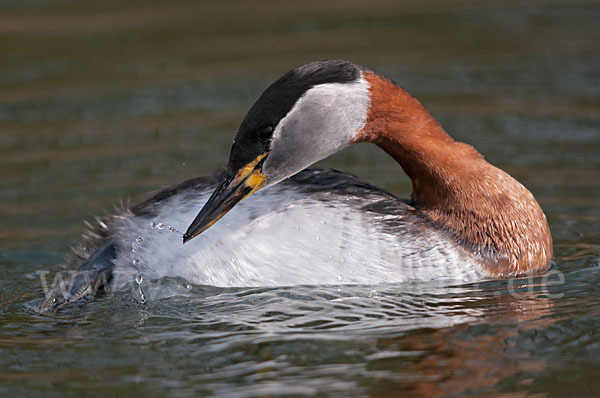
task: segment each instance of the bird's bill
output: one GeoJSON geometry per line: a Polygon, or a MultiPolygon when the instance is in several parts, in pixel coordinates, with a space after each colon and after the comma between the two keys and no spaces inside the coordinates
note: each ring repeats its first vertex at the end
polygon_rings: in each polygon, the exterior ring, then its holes
{"type": "Polygon", "coordinates": [[[258,190],[264,185],[266,178],[262,171],[262,166],[266,153],[260,155],[237,172],[228,176],[225,180],[214,192],[196,217],[183,236],[183,243],[187,242],[195,237],[210,227],[228,212],[237,204],[258,190]]]}

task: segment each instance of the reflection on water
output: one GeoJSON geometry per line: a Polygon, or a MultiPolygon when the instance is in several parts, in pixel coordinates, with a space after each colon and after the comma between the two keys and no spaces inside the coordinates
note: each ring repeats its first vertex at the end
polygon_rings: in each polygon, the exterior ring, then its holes
{"type": "MultiPolygon", "coordinates": [[[[142,283],[147,300],[143,305],[135,287],[88,304],[86,311],[74,307],[53,316],[39,316],[35,309],[40,299],[26,300],[24,315],[36,321],[21,324],[24,328],[4,331],[14,345],[35,345],[35,367],[54,361],[52,356],[78,352],[69,358],[69,369],[88,368],[90,355],[101,356],[103,361],[124,370],[125,381],[135,366],[141,366],[133,373],[145,380],[141,387],[167,389],[173,377],[186,375],[180,391],[233,395],[341,393],[345,391],[370,391],[374,393],[401,391],[433,396],[495,391],[499,388],[536,391],[535,377],[553,372],[557,362],[547,360],[544,356],[561,357],[575,345],[597,350],[599,341],[585,327],[598,313],[575,311],[568,318],[557,313],[557,306],[573,306],[562,300],[570,288],[563,284],[541,284],[541,277],[516,281],[510,286],[505,282],[489,282],[466,286],[401,285],[266,288],[262,289],[225,289],[188,285],[183,279],[167,279],[142,283]],[[174,369],[157,373],[166,363],[174,364],[174,369]]],[[[83,382],[95,384],[94,378],[107,376],[116,369],[94,368],[94,374],[79,375],[83,382]]],[[[45,375],[43,380],[68,382],[74,376],[58,370],[45,375]]],[[[5,372],[5,377],[18,376],[18,371],[5,372]]]]}
{"type": "MultiPolygon", "coordinates": [[[[0,3],[0,395],[77,393],[250,396],[265,395],[408,396],[519,395],[593,396],[600,388],[597,376],[600,366],[600,206],[600,54],[598,50],[600,7],[593,1],[555,1],[505,2],[437,1],[303,2],[301,6],[286,2],[119,2],[110,0],[101,3],[60,0],[0,3]],[[345,58],[384,72],[422,100],[453,136],[474,145],[492,163],[510,172],[534,193],[547,214],[555,242],[556,263],[550,276],[449,287],[428,285],[309,286],[256,289],[226,289],[191,285],[182,279],[140,280],[140,285],[53,315],[40,314],[36,309],[42,299],[41,269],[50,283],[70,245],[78,243],[86,221],[111,210],[116,203],[135,203],[157,188],[224,167],[237,123],[263,88],[285,71],[314,59],[345,58]]],[[[345,150],[322,165],[346,170],[402,196],[409,196],[410,184],[396,165],[376,148],[362,145],[345,150]]]]}

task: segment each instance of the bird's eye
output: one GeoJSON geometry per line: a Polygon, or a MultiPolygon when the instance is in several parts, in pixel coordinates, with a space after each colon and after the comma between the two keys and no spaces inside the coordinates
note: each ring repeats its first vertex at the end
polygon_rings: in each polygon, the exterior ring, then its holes
{"type": "Polygon", "coordinates": [[[259,130],[259,136],[261,140],[268,140],[272,137],[273,131],[274,130],[272,126],[265,126],[260,129],[259,130]]]}

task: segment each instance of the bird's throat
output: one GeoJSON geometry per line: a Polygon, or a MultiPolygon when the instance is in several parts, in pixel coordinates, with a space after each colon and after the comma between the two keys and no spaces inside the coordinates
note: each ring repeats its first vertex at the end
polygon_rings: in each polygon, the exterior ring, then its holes
{"type": "Polygon", "coordinates": [[[371,72],[363,72],[363,78],[370,83],[371,101],[364,130],[360,132],[355,141],[374,143],[393,157],[411,179],[413,186],[412,199],[414,206],[436,225],[452,234],[465,248],[487,259],[484,264],[490,273],[497,276],[531,273],[546,269],[552,256],[552,242],[546,218],[532,194],[510,175],[488,163],[473,147],[453,140],[419,101],[391,81],[371,72]]]}

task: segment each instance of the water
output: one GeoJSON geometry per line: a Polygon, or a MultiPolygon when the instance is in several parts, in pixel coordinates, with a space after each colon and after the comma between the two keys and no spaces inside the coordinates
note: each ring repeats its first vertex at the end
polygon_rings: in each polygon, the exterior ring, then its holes
{"type": "MultiPolygon", "coordinates": [[[[600,7],[596,2],[546,1],[482,3],[460,2],[304,2],[301,9],[284,2],[254,3],[208,3],[24,1],[0,3],[0,395],[45,394],[278,396],[285,395],[354,396],[460,396],[482,393],[489,395],[592,396],[600,390],[600,143],[600,56],[598,50],[600,7]],[[197,286],[180,279],[149,280],[142,275],[124,290],[50,316],[36,311],[44,295],[39,270],[50,284],[69,248],[78,242],[88,220],[145,198],[149,191],[224,167],[237,123],[263,88],[285,71],[314,59],[347,58],[385,73],[423,101],[454,137],[474,145],[490,162],[508,171],[532,191],[547,214],[554,238],[556,263],[548,277],[457,286],[407,285],[355,286],[308,286],[253,289],[197,286]]],[[[322,163],[358,175],[401,196],[409,196],[410,184],[396,165],[376,148],[359,144],[322,163]]]]}

